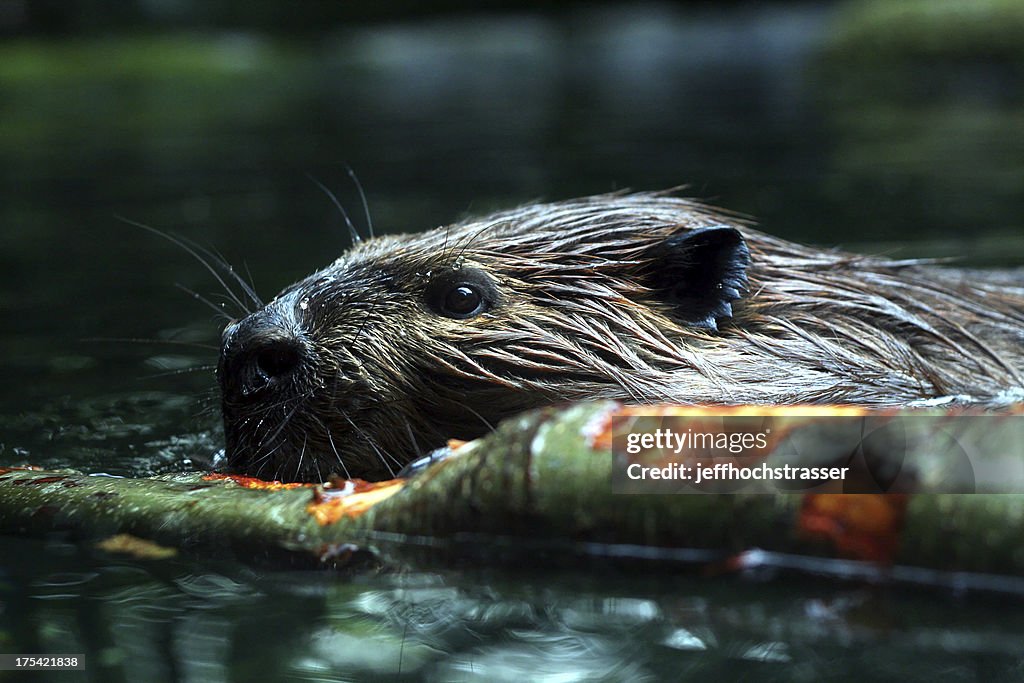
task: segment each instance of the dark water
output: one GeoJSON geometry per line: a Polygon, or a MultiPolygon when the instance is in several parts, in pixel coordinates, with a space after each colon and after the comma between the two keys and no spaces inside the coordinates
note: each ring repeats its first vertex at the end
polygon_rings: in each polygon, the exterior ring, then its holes
{"type": "MultiPolygon", "coordinates": [[[[333,188],[358,223],[363,210],[344,164],[358,172],[377,231],[410,231],[537,198],[556,199],[623,188],[656,189],[690,183],[687,193],[757,217],[765,230],[793,239],[898,254],[959,257],[975,265],[1024,264],[1024,68],[1001,57],[884,63],[839,50],[846,19],[831,5],[783,4],[688,10],[654,4],[346,27],[300,42],[252,34],[203,33],[0,44],[0,308],[5,379],[0,385],[0,464],[24,463],[137,476],[201,466],[221,445],[212,367],[221,321],[175,284],[207,297],[235,315],[210,275],[182,250],[116,216],[176,232],[218,251],[252,279],[264,297],[334,258],[347,242],[340,214],[306,174],[333,188]],[[115,342],[119,338],[174,341],[168,344],[115,342]]],[[[660,679],[845,680],[851,675],[876,680],[1012,680],[1022,675],[1024,621],[983,599],[871,592],[859,587],[679,577],[584,568],[538,573],[429,564],[382,576],[289,573],[183,560],[162,565],[120,561],[63,543],[0,538],[0,652],[86,652],[91,666],[78,680],[347,680],[392,674],[411,680],[656,680],[660,679]]]]}

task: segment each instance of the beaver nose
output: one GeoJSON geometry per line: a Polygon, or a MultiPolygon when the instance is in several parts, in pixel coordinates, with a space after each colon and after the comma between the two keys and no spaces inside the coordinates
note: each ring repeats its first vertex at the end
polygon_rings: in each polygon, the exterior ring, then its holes
{"type": "Polygon", "coordinates": [[[292,326],[269,311],[258,311],[239,322],[228,326],[223,336],[218,374],[224,398],[248,398],[273,389],[289,379],[299,370],[303,360],[303,344],[292,326]]]}

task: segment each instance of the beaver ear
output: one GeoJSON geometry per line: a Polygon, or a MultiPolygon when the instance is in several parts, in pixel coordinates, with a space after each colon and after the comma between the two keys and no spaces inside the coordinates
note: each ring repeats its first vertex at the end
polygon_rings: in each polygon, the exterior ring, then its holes
{"type": "Polygon", "coordinates": [[[739,230],[724,225],[694,229],[667,239],[657,247],[653,267],[653,288],[661,291],[675,307],[679,317],[692,326],[718,330],[718,320],[732,316],[732,301],[739,299],[747,284],[747,269],[750,264],[750,252],[739,230]]]}

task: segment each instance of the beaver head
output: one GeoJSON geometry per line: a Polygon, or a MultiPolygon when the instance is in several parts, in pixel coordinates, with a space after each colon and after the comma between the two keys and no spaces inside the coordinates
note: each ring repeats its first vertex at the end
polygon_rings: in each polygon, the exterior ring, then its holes
{"type": "MultiPolygon", "coordinates": [[[[267,305],[224,329],[219,371],[229,467],[257,476],[320,481],[330,473],[371,478],[390,476],[410,460],[452,438],[471,439],[486,433],[498,420],[528,408],[576,399],[614,398],[632,402],[743,403],[838,402],[888,404],[956,392],[964,374],[978,376],[977,361],[964,366],[962,356],[977,352],[969,333],[952,332],[920,305],[925,292],[943,292],[909,265],[810,249],[768,237],[689,201],[659,194],[632,194],[530,206],[418,234],[381,237],[358,243],[327,268],[287,288],[267,305]]],[[[1006,385],[1017,370],[1002,359],[987,356],[980,373],[1006,385]]],[[[1018,311],[995,325],[1021,330],[1018,311]]]]}

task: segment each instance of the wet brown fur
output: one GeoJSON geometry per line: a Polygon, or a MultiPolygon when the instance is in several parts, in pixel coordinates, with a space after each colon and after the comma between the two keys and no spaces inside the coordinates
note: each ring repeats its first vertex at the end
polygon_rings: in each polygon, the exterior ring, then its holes
{"type": "Polygon", "coordinates": [[[229,464],[248,473],[291,480],[320,480],[331,472],[371,478],[388,476],[411,459],[452,437],[478,437],[501,419],[531,407],[579,399],[613,398],[635,403],[756,404],[833,403],[885,406],[913,404],[935,399],[992,404],[1024,399],[1024,280],[947,270],[913,261],[895,261],[803,246],[766,235],[698,204],[663,194],[615,194],[559,203],[531,205],[423,233],[382,237],[359,243],[330,266],[282,292],[266,308],[300,339],[308,359],[286,390],[263,402],[224,401],[229,464]],[[749,286],[716,331],[686,323],[675,305],[649,286],[653,254],[668,237],[696,228],[723,225],[738,227],[750,248],[749,286]],[[477,267],[492,275],[500,300],[492,310],[464,321],[438,315],[425,304],[423,290],[439,273],[477,267]]]}

